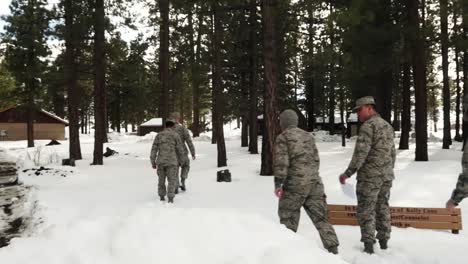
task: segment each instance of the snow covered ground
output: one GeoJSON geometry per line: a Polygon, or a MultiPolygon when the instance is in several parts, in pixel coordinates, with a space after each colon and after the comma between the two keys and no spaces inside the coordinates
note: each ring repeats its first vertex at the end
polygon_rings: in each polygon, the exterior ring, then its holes
{"type": "MultiPolygon", "coordinates": [[[[316,229],[303,211],[298,234],[293,233],[278,223],[277,200],[273,194],[273,181],[271,177],[259,176],[260,155],[250,155],[240,144],[239,130],[226,130],[228,164],[234,181],[227,183],[216,183],[216,145],[212,145],[207,135],[196,139],[197,160],[193,161],[186,192],[178,195],[173,205],[159,202],[157,195],[157,179],[148,159],[154,134],[141,137],[122,134],[111,134],[108,146],[120,153],[105,159],[105,166],[92,166],[93,136],[81,135],[83,160],[77,162],[77,167],[62,167],[57,163],[68,156],[68,142],[62,140],[62,145],[45,147],[46,141],[36,141],[37,148],[25,152],[26,141],[0,142],[0,146],[8,149],[10,154],[16,157],[22,168],[20,180],[33,187],[32,197],[38,201],[35,224],[26,236],[12,240],[10,246],[0,249],[1,264],[31,263],[64,264],[176,263],[231,264],[260,263],[269,264],[296,263],[437,263],[466,264],[468,260],[468,234],[465,230],[454,236],[448,231],[438,231],[394,228],[388,251],[382,251],[376,247],[376,254],[368,255],[362,252],[359,228],[350,226],[335,226],[341,244],[339,256],[328,254],[323,248],[316,229]],[[31,169],[45,163],[52,170],[42,171],[38,177],[31,169]]],[[[410,206],[443,207],[455,185],[460,169],[461,145],[455,142],[450,150],[442,150],[440,141],[434,140],[429,143],[430,162],[414,162],[414,150],[398,151],[395,180],[390,203],[394,206],[410,206]]],[[[347,147],[342,148],[338,137],[330,137],[323,133],[316,133],[321,160],[320,172],[325,186],[329,204],[356,204],[355,198],[349,191],[355,184],[354,178],[344,190],[336,178],[346,167],[352,155],[354,141],[349,141],[347,147]]],[[[461,205],[464,220],[468,217],[468,201],[464,201],[461,205]]]]}

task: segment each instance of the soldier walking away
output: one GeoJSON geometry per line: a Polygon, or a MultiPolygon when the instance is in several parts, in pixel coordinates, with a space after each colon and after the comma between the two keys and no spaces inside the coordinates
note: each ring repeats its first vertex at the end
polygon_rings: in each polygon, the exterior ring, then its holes
{"type": "Polygon", "coordinates": [[[294,111],[289,109],[284,111],[280,114],[280,124],[282,132],[277,138],[275,143],[274,164],[275,186],[275,194],[279,199],[278,212],[281,224],[295,232],[297,231],[300,217],[300,210],[303,207],[319,232],[324,247],[330,252],[334,254],[338,254],[338,247],[339,243],[333,226],[328,221],[328,216],[326,198],[322,181],[319,175],[319,156],[313,135],[297,127],[298,123],[298,116],[294,111]]]}
{"type": "Polygon", "coordinates": [[[356,193],[358,202],[357,209],[357,216],[361,231],[361,240],[364,244],[364,251],[370,254],[374,254],[375,232],[377,229],[377,237],[381,249],[387,249],[391,231],[391,220],[389,204],[390,191],[394,177],[393,169],[396,155],[394,143],[394,131],[391,125],[387,122],[376,112],[374,98],[370,96],[368,96],[357,99],[356,106],[353,110],[358,114],[359,121],[363,123],[360,128],[352,159],[347,169],[339,178],[341,184],[345,184],[346,179],[350,178],[357,170],[357,180],[356,193]]]}
{"type": "Polygon", "coordinates": [[[184,157],[184,152],[181,140],[177,133],[174,130],[175,123],[169,120],[165,122],[166,128],[157,135],[154,140],[151,151],[150,159],[153,169],[157,169],[158,179],[158,194],[163,202],[167,193],[168,201],[169,203],[173,203],[177,186],[177,169],[184,157]],[[167,188],[165,183],[167,178],[168,183],[167,188]]]}
{"type": "MultiPolygon", "coordinates": [[[[446,206],[448,209],[452,209],[456,207],[464,198],[468,197],[468,147],[466,144],[466,140],[465,138],[463,152],[461,161],[462,169],[462,173],[459,174],[458,180],[455,188],[452,193],[451,198],[447,201],[446,206]]],[[[463,121],[468,123],[468,96],[465,95],[463,105],[463,121]]]]}
{"type": "Polygon", "coordinates": [[[182,191],[186,191],[186,180],[188,177],[188,173],[190,169],[190,161],[188,157],[188,150],[189,148],[191,156],[194,161],[196,159],[195,150],[190,134],[188,129],[180,123],[180,114],[177,112],[171,112],[169,119],[175,122],[175,126],[174,129],[177,133],[181,139],[184,151],[184,158],[181,162],[180,169],[181,167],[180,180],[180,185],[179,182],[179,177],[177,182],[182,191]]]}

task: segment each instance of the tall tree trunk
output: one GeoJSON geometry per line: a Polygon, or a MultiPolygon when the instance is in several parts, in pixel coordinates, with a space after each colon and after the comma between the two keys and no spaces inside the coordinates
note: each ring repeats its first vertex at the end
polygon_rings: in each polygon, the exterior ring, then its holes
{"type": "Polygon", "coordinates": [[[459,55],[459,51],[457,47],[455,47],[455,59],[454,59],[456,66],[456,114],[455,135],[454,140],[460,142],[462,141],[462,137],[460,133],[460,127],[461,129],[460,123],[461,103],[461,98],[462,96],[460,82],[460,66],[459,55]]]}
{"type": "Polygon", "coordinates": [[[440,0],[441,38],[442,63],[443,79],[443,104],[444,118],[443,141],[443,149],[449,149],[451,143],[450,110],[450,94],[449,81],[448,70],[449,66],[448,57],[448,10],[448,0],[440,0]]]}
{"type": "MultiPolygon", "coordinates": [[[[329,64],[329,115],[328,113],[329,119],[328,121],[329,125],[329,134],[334,136],[335,132],[334,126],[335,122],[335,105],[336,107],[335,100],[336,102],[335,93],[335,79],[334,64],[335,66],[334,57],[334,41],[335,43],[334,36],[334,32],[333,23],[329,23],[330,45],[331,58],[331,62],[329,64]]],[[[331,2],[330,1],[330,5],[329,9],[330,13],[330,17],[333,17],[333,6],[331,2]]]]}
{"type": "MultiPolygon", "coordinates": [[[[461,98],[460,73],[460,69],[459,50],[458,43],[455,43],[454,47],[455,59],[454,57],[456,76],[456,116],[455,131],[455,135],[454,140],[460,142],[462,141],[462,137],[460,133],[460,116],[461,98]]],[[[460,34],[458,24],[457,26],[458,18],[458,14],[457,9],[455,6],[453,9],[453,26],[452,30],[454,35],[457,36],[460,34]]]]}
{"type": "Polygon", "coordinates": [[[250,68],[249,101],[249,152],[252,154],[258,154],[258,125],[257,121],[258,109],[257,105],[258,89],[257,61],[257,5],[256,0],[250,0],[249,35],[250,35],[249,42],[249,64],[250,68]]]}
{"type": "MultiPolygon", "coordinates": [[[[212,79],[212,138],[211,143],[216,145],[217,141],[217,134],[216,136],[217,128],[217,107],[216,100],[217,102],[216,93],[216,88],[214,72],[215,71],[214,62],[213,60],[212,65],[213,66],[211,66],[213,74],[212,79]]],[[[212,38],[213,44],[214,42],[214,32],[212,38]]],[[[214,49],[214,43],[212,48],[214,49]]],[[[213,20],[213,25],[214,23],[214,18],[213,20]]],[[[214,26],[213,29],[214,31],[214,26]]]]}
{"type": "Polygon", "coordinates": [[[160,25],[160,46],[159,53],[160,51],[159,66],[159,75],[161,86],[161,97],[159,110],[159,114],[163,119],[164,123],[168,116],[169,106],[168,102],[169,96],[169,32],[169,0],[158,0],[160,11],[161,20],[160,25]]]}
{"type": "Polygon", "coordinates": [[[27,89],[30,91],[28,96],[28,100],[26,108],[27,108],[27,144],[28,148],[33,147],[34,147],[34,113],[35,109],[34,102],[34,98],[33,93],[34,95],[33,88],[34,80],[30,80],[28,86],[31,86],[27,89]]]}
{"type": "Polygon", "coordinates": [[[413,70],[413,75],[415,91],[415,122],[416,142],[415,161],[428,161],[427,136],[427,98],[426,75],[426,50],[423,35],[419,24],[420,18],[418,10],[418,0],[407,0],[406,2],[409,18],[409,26],[411,30],[411,47],[413,70]]]}
{"type": "Polygon", "coordinates": [[[223,123],[223,90],[221,78],[221,50],[222,28],[221,17],[220,19],[219,1],[215,0],[213,4],[214,30],[213,52],[214,56],[213,79],[213,88],[215,92],[215,108],[216,110],[215,117],[217,152],[217,166],[222,167],[227,166],[226,148],[225,145],[223,123]]]}
{"type": "Polygon", "coordinates": [[[410,96],[411,76],[411,71],[410,67],[408,49],[408,44],[406,39],[404,46],[405,52],[405,60],[403,63],[403,69],[402,92],[402,101],[401,124],[401,133],[399,145],[399,150],[404,150],[409,149],[409,136],[411,128],[411,100],[410,96]]]}
{"type": "Polygon", "coordinates": [[[263,53],[264,61],[265,86],[264,103],[264,125],[262,155],[261,169],[260,174],[263,175],[273,175],[274,145],[277,133],[277,108],[276,97],[277,81],[276,77],[277,71],[276,64],[274,58],[275,51],[274,34],[274,30],[272,12],[273,4],[275,0],[262,0],[262,11],[263,33],[263,39],[264,49],[263,53]]]}
{"type": "Polygon", "coordinates": [[[67,89],[69,128],[69,158],[76,160],[82,159],[79,135],[79,113],[78,109],[79,103],[79,87],[77,82],[78,78],[77,73],[78,71],[76,63],[76,54],[78,38],[76,31],[74,22],[75,18],[73,0],[65,0],[64,8],[65,10],[65,55],[64,78],[67,89]]]}
{"type": "MultiPolygon", "coordinates": [[[[242,104],[241,111],[241,122],[242,126],[241,131],[241,147],[248,147],[248,121],[249,111],[248,113],[249,102],[245,100],[242,100],[241,103],[242,104]]],[[[246,75],[245,71],[241,68],[241,78],[240,83],[242,94],[242,98],[248,98],[248,92],[249,92],[246,79],[246,75]]],[[[241,67],[243,66],[241,64],[240,67],[241,67]]]]}
{"type": "Polygon", "coordinates": [[[392,125],[395,131],[400,131],[401,129],[400,124],[401,124],[400,120],[401,102],[401,91],[402,87],[401,83],[402,75],[401,64],[403,63],[398,63],[395,67],[393,73],[394,71],[393,94],[393,113],[392,118],[393,116],[392,125]]]}
{"type": "Polygon", "coordinates": [[[278,96],[275,99],[277,104],[282,110],[288,106],[287,99],[290,95],[290,91],[287,82],[288,63],[287,62],[289,58],[287,58],[286,50],[286,46],[287,22],[288,11],[290,4],[291,0],[271,0],[272,22],[276,17],[286,18],[284,19],[279,19],[275,20],[272,24],[272,32],[274,32],[272,42],[276,43],[275,44],[274,53],[272,57],[275,65],[276,83],[275,91],[278,96]]]}
{"type": "MultiPolygon", "coordinates": [[[[94,29],[95,33],[94,38],[94,105],[95,127],[94,142],[93,165],[103,165],[103,145],[105,130],[105,107],[106,109],[105,100],[105,47],[104,49],[105,41],[105,27],[104,23],[105,21],[104,0],[95,0],[94,23],[94,29]]],[[[119,122],[116,126],[120,127],[119,122]]],[[[118,105],[121,102],[117,102],[118,105]]]]}
{"type": "MultiPolygon", "coordinates": [[[[377,108],[383,119],[384,119],[391,124],[392,100],[393,78],[392,60],[393,52],[393,39],[388,38],[385,42],[381,42],[383,53],[384,62],[383,62],[386,66],[382,68],[378,75],[378,80],[377,99],[377,108]]],[[[382,5],[379,9],[381,13],[376,17],[376,21],[377,25],[385,28],[392,24],[392,1],[388,0],[379,1],[379,5],[382,5]]]]}
{"type": "MultiPolygon", "coordinates": [[[[199,67],[200,59],[201,37],[202,20],[201,9],[198,18],[198,27],[196,44],[195,46],[194,39],[194,35],[193,14],[191,11],[189,14],[189,20],[188,18],[190,33],[189,31],[191,47],[192,47],[190,56],[191,70],[191,78],[193,93],[192,103],[193,105],[193,123],[192,127],[193,137],[198,137],[200,133],[200,106],[199,102],[200,98],[199,85],[199,67]]],[[[193,7],[195,10],[195,5],[193,7]]]]}
{"type": "MultiPolygon", "coordinates": [[[[346,130],[345,123],[346,125],[345,106],[346,108],[345,101],[345,87],[342,85],[341,84],[340,91],[340,113],[341,129],[342,147],[345,147],[346,145],[346,130]]],[[[343,56],[340,56],[339,59],[339,67],[341,70],[343,66],[343,62],[341,58],[343,56]]]]}
{"type": "Polygon", "coordinates": [[[314,63],[314,38],[315,34],[313,17],[314,9],[311,3],[308,3],[307,7],[308,21],[308,43],[307,41],[308,50],[306,55],[305,78],[305,90],[306,104],[307,122],[307,126],[309,131],[313,131],[315,127],[315,118],[314,101],[315,97],[314,92],[315,92],[314,69],[313,65],[314,63]]]}
{"type": "MultiPolygon", "coordinates": [[[[468,50],[467,46],[468,40],[468,1],[464,0],[466,1],[462,1],[462,7],[463,17],[462,15],[463,41],[464,45],[463,52],[463,98],[464,96],[463,103],[463,109],[464,115],[468,111],[467,107],[466,102],[468,102],[468,50]]],[[[464,143],[468,137],[468,120],[464,120],[468,117],[463,116],[463,123],[462,127],[464,143]]]]}

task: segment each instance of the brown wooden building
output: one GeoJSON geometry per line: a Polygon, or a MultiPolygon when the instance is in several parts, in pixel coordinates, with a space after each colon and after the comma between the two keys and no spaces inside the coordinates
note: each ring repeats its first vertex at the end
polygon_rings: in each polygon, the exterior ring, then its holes
{"type": "MultiPolygon", "coordinates": [[[[6,109],[0,110],[0,140],[27,140],[27,112],[25,107],[15,106],[6,109]]],[[[57,116],[42,109],[38,109],[34,111],[34,139],[46,139],[65,140],[65,128],[68,124],[67,121],[57,116]]]]}

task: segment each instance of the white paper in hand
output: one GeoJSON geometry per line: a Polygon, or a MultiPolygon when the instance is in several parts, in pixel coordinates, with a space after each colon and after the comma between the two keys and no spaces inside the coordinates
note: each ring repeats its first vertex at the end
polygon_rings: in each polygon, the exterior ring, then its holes
{"type": "Polygon", "coordinates": [[[347,183],[343,184],[341,184],[341,187],[344,194],[349,197],[353,199],[356,199],[355,189],[353,184],[347,183]]]}

